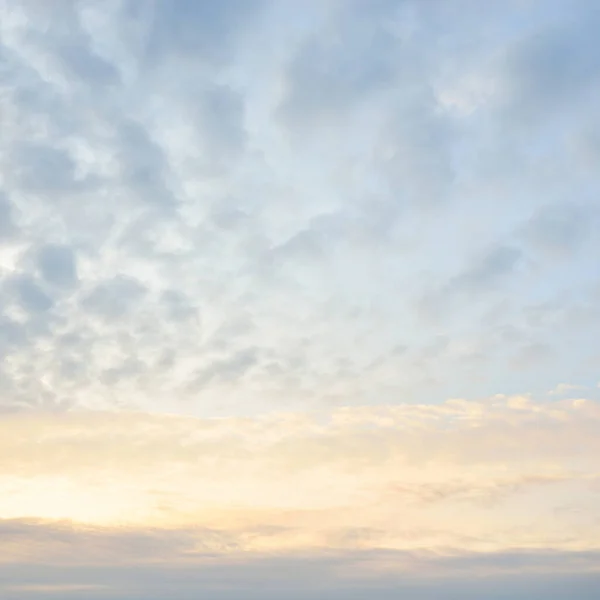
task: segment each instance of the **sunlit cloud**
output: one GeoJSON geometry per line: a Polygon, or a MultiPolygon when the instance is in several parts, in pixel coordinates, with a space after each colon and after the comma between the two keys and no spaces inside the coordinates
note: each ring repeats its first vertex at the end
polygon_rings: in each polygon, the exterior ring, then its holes
{"type": "Polygon", "coordinates": [[[0,512],[6,520],[54,520],[95,527],[157,527],[221,532],[210,551],[227,551],[230,545],[249,551],[288,551],[312,548],[386,548],[399,550],[453,547],[465,551],[529,548],[595,549],[600,540],[596,494],[600,492],[600,449],[596,434],[600,413],[597,403],[583,399],[540,404],[526,397],[496,397],[480,402],[452,400],[437,406],[413,405],[344,408],[313,414],[276,414],[253,418],[202,419],[176,416],[111,413],[75,413],[64,415],[18,415],[3,419],[0,512]]]}

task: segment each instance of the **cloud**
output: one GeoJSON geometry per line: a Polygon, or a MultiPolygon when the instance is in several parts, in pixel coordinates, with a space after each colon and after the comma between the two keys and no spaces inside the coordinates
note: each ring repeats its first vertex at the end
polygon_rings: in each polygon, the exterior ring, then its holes
{"type": "Polygon", "coordinates": [[[417,303],[417,309],[420,315],[429,320],[437,320],[451,315],[461,306],[470,301],[473,305],[486,295],[502,292],[511,286],[519,273],[519,269],[524,257],[521,249],[512,245],[498,244],[479,251],[478,255],[468,257],[468,262],[458,272],[436,287],[429,282],[430,289],[424,293],[417,303]]]}
{"type": "Polygon", "coordinates": [[[488,289],[513,271],[520,261],[522,254],[520,250],[513,247],[501,245],[492,249],[478,260],[473,266],[469,267],[450,281],[449,288],[459,292],[473,292],[488,289]]]}
{"type": "Polygon", "coordinates": [[[575,589],[582,598],[593,598],[597,584],[597,552],[548,552],[532,550],[500,553],[412,553],[381,550],[345,552],[325,552],[314,555],[279,556],[265,555],[251,558],[235,553],[229,561],[215,562],[214,557],[200,551],[190,552],[186,545],[178,546],[176,541],[187,538],[181,532],[163,531],[144,536],[128,531],[103,534],[92,530],[73,532],[69,537],[64,527],[43,523],[28,525],[30,530],[49,542],[53,532],[71,549],[80,548],[83,553],[73,564],[62,552],[54,556],[53,564],[30,570],[33,562],[10,563],[0,566],[3,577],[3,591],[25,598],[36,597],[42,591],[46,597],[62,597],[66,594],[85,594],[94,597],[160,598],[165,596],[183,598],[196,593],[208,593],[217,598],[237,598],[242,591],[249,597],[278,598],[284,592],[292,598],[358,598],[375,593],[389,598],[399,592],[424,600],[435,598],[441,588],[452,597],[477,597],[485,593],[499,599],[525,593],[534,598],[568,598],[575,589]]]}
{"type": "Polygon", "coordinates": [[[195,389],[200,388],[214,381],[234,382],[244,377],[245,374],[257,364],[259,353],[257,349],[249,348],[238,352],[232,356],[224,359],[218,359],[212,362],[198,373],[195,379],[191,384],[195,389]]]}
{"type": "Polygon", "coordinates": [[[177,0],[171,3],[158,0],[153,3],[152,11],[131,8],[130,19],[142,15],[147,18],[151,13],[150,24],[146,38],[145,55],[150,65],[176,54],[185,58],[200,57],[209,62],[220,63],[230,57],[240,30],[247,26],[248,21],[259,13],[264,3],[260,0],[243,1],[235,0],[216,6],[201,4],[188,0],[177,0]]]}
{"type": "Polygon", "coordinates": [[[586,240],[593,231],[595,221],[597,217],[595,209],[591,206],[582,206],[571,202],[560,205],[545,206],[534,215],[526,227],[524,232],[525,238],[534,249],[553,258],[558,257],[564,257],[576,251],[585,244],[586,240]]]}
{"type": "MultiPolygon", "coordinates": [[[[193,419],[188,417],[131,413],[85,412],[15,414],[2,418],[0,512],[6,519],[63,520],[66,534],[77,537],[80,528],[98,528],[100,537],[121,524],[146,537],[149,528],[185,531],[185,544],[224,556],[235,550],[255,554],[386,548],[407,551],[452,547],[470,552],[489,551],[500,552],[517,547],[580,551],[598,548],[598,516],[594,490],[599,476],[596,427],[600,415],[597,402],[583,399],[538,403],[526,397],[497,397],[479,402],[452,399],[438,406],[414,405],[348,407],[312,414],[274,414],[256,418],[193,419]],[[567,503],[579,510],[557,521],[555,510],[567,503]],[[530,506],[536,505],[536,523],[530,521],[530,506]]],[[[37,547],[33,532],[22,535],[32,553],[37,547]]],[[[56,544],[63,534],[47,536],[56,544]]]]}
{"type": "Polygon", "coordinates": [[[152,138],[150,133],[140,124],[130,119],[124,119],[114,131],[116,149],[115,153],[119,166],[120,174],[125,188],[132,193],[142,203],[160,207],[169,208],[177,201],[168,185],[168,164],[163,150],[152,138]]]}
{"type": "Polygon", "coordinates": [[[460,9],[409,1],[308,3],[289,9],[270,2],[227,2],[214,7],[156,1],[143,7],[117,2],[61,3],[58,16],[41,4],[29,3],[2,14],[3,95],[2,104],[0,250],[5,395],[2,406],[136,405],[208,415],[285,406],[296,409],[335,403],[396,402],[399,397],[433,402],[449,395],[490,396],[500,389],[546,391],[567,380],[586,384],[595,375],[593,359],[598,323],[588,291],[595,276],[594,171],[582,167],[593,154],[594,109],[593,6],[582,1],[570,10],[512,3],[493,9],[460,9]],[[535,323],[543,305],[561,305],[545,314],[545,329],[535,323]],[[535,130],[524,126],[526,114],[535,115],[535,130]]]}
{"type": "Polygon", "coordinates": [[[600,334],[597,216],[598,178],[598,11],[594,2],[430,3],[412,0],[283,3],[262,1],[126,0],[45,3],[0,1],[0,583],[0,595],[12,598],[152,599],[185,597],[338,598],[596,598],[600,539],[597,344],[600,334]]]}
{"type": "Polygon", "coordinates": [[[8,287],[12,288],[16,300],[19,306],[28,313],[42,313],[48,311],[53,305],[53,301],[41,288],[34,279],[26,275],[22,275],[14,278],[8,282],[8,287]]]}
{"type": "Polygon", "coordinates": [[[596,43],[594,32],[599,16],[597,8],[592,2],[578,2],[575,12],[562,14],[562,19],[548,23],[533,35],[525,37],[508,52],[506,61],[508,90],[512,115],[520,114],[521,118],[537,120],[542,116],[556,115],[558,111],[565,108],[570,109],[587,100],[598,88],[600,69],[600,62],[595,51],[596,43]]]}
{"type": "Polygon", "coordinates": [[[552,395],[557,395],[570,394],[574,392],[586,390],[586,386],[564,383],[560,383],[557,387],[549,392],[552,395]]]}
{"type": "Polygon", "coordinates": [[[61,287],[69,287],[75,284],[77,280],[76,259],[73,251],[69,246],[53,245],[47,245],[37,250],[37,262],[42,276],[49,284],[61,287]]]}
{"type": "Polygon", "coordinates": [[[75,165],[68,151],[41,144],[23,143],[17,147],[12,160],[16,175],[21,186],[27,191],[48,194],[65,193],[76,190],[78,186],[75,176],[75,165]]]}
{"type": "Polygon", "coordinates": [[[9,201],[2,195],[0,195],[0,240],[4,242],[12,237],[15,233],[15,226],[13,214],[13,208],[9,201]]]}
{"type": "Polygon", "coordinates": [[[201,99],[201,103],[198,109],[198,118],[200,126],[200,135],[206,138],[206,143],[210,153],[215,155],[215,159],[230,161],[242,152],[245,141],[244,122],[244,100],[242,96],[230,88],[222,86],[215,86],[214,88],[207,90],[201,99]]]}
{"type": "Polygon", "coordinates": [[[142,284],[134,279],[122,276],[118,276],[105,282],[98,283],[93,289],[82,301],[83,307],[89,311],[107,319],[118,319],[127,315],[143,297],[146,290],[142,284]]]}
{"type": "Polygon", "coordinates": [[[377,6],[367,7],[359,2],[353,2],[346,4],[330,3],[325,19],[318,31],[307,37],[296,50],[286,70],[284,97],[279,109],[286,121],[298,127],[319,125],[364,102],[374,95],[390,87],[397,78],[397,51],[398,41],[386,27],[398,11],[398,4],[391,2],[381,3],[377,6]]]}

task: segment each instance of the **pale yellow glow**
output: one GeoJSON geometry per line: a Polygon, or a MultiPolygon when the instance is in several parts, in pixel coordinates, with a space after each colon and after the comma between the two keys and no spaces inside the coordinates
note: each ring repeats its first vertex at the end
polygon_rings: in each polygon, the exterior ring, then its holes
{"type": "Polygon", "coordinates": [[[341,408],[324,415],[279,414],[252,419],[206,419],[131,413],[80,413],[8,417],[0,422],[0,519],[59,520],[86,527],[204,531],[220,532],[214,539],[198,534],[198,543],[219,553],[234,548],[257,552],[291,552],[310,548],[405,549],[457,548],[472,551],[524,548],[600,549],[600,440],[597,435],[600,415],[598,404],[581,399],[542,404],[525,397],[496,397],[483,402],[452,400],[438,406],[413,405],[341,408]]]}

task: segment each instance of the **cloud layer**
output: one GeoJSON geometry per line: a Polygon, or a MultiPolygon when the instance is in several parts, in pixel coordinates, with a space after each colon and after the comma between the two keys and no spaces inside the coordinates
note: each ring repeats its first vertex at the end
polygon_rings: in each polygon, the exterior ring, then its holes
{"type": "Polygon", "coordinates": [[[549,389],[566,380],[593,386],[597,377],[597,195],[598,66],[594,60],[595,3],[509,3],[491,10],[467,1],[445,6],[415,2],[306,3],[285,7],[266,2],[178,2],[64,2],[52,10],[38,2],[2,3],[2,114],[0,214],[2,405],[6,411],[25,406],[166,407],[206,416],[331,403],[392,403],[408,394],[418,401],[549,389]]]}
{"type": "Polygon", "coordinates": [[[600,11],[593,0],[474,1],[373,0],[284,2],[268,0],[55,0],[0,0],[0,592],[7,597],[186,598],[209,590],[215,598],[270,597],[327,598],[406,595],[417,598],[460,597],[589,597],[598,582],[600,464],[598,458],[600,331],[600,170],[600,11]],[[538,575],[553,572],[557,579],[546,589],[538,575]]]}
{"type": "MultiPolygon", "coordinates": [[[[600,534],[596,495],[600,492],[597,429],[600,416],[598,403],[583,399],[537,403],[526,397],[496,397],[480,402],[451,400],[438,406],[418,405],[342,408],[329,413],[268,415],[258,418],[201,419],[133,413],[72,413],[68,415],[6,417],[2,423],[2,488],[0,509],[5,518],[65,520],[96,526],[125,525],[221,529],[234,546],[248,551],[275,548],[387,548],[399,550],[452,547],[471,550],[526,548],[596,549],[600,534]]],[[[213,551],[228,550],[217,537],[213,551]]]]}

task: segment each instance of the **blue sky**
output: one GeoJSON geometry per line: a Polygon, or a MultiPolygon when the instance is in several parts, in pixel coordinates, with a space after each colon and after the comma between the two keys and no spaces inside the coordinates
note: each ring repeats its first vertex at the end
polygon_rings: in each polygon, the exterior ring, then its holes
{"type": "MultiPolygon", "coordinates": [[[[152,588],[173,597],[172,572],[203,566],[207,579],[190,577],[184,594],[206,591],[224,598],[249,597],[245,584],[219,591],[221,578],[250,567],[273,586],[277,561],[314,573],[316,556],[324,559],[321,576],[333,599],[377,582],[390,594],[400,593],[410,572],[421,598],[492,592],[463,565],[476,565],[477,577],[501,577],[515,597],[571,597],[560,584],[545,592],[539,575],[552,573],[589,590],[600,545],[600,467],[595,436],[600,419],[600,122],[600,6],[594,0],[371,0],[221,0],[0,0],[0,428],[3,432],[0,497],[0,573],[14,597],[154,598],[152,588]],[[165,587],[138,581],[137,571],[157,562],[165,587]],[[157,553],[132,558],[147,535],[157,553]],[[73,563],[67,556],[90,544],[94,549],[73,563]],[[369,575],[359,584],[353,578],[355,562],[369,575]],[[399,526],[404,514],[414,521],[414,531],[399,526]],[[218,578],[203,553],[214,553],[218,578]],[[60,553],[51,540],[65,538],[60,553]]],[[[308,587],[301,598],[325,597],[308,587]]],[[[285,574],[282,590],[297,580],[285,574]]]]}

